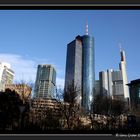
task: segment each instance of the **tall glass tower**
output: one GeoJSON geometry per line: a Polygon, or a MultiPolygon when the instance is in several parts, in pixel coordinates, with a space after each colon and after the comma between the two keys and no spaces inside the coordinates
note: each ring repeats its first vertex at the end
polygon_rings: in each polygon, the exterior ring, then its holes
{"type": "Polygon", "coordinates": [[[93,95],[95,87],[94,84],[95,79],[95,75],[94,60],[95,60],[94,57],[94,44],[93,46],[94,41],[93,37],[92,37],[88,35],[84,35],[82,38],[83,53],[82,62],[83,62],[82,69],[82,106],[87,110],[91,110],[91,104],[93,100],[93,95]]]}
{"type": "MultiPolygon", "coordinates": [[[[73,86],[77,87],[77,95],[76,102],[80,104],[86,111],[90,111],[91,109],[91,104],[93,100],[95,83],[95,71],[94,60],[95,62],[94,55],[94,39],[92,36],[88,35],[88,25],[86,25],[86,35],[80,36],[79,34],[73,41],[67,45],[67,53],[66,66],[65,85],[65,90],[66,92],[69,86],[72,82],[74,83],[73,86]]],[[[63,99],[66,101],[68,100],[63,99]]]]}

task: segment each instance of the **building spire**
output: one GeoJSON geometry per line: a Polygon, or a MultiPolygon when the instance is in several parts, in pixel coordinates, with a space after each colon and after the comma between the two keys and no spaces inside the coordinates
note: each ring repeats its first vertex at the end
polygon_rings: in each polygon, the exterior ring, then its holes
{"type": "Polygon", "coordinates": [[[123,51],[121,43],[119,43],[120,53],[121,57],[121,61],[124,61],[125,63],[125,52],[123,51]]]}
{"type": "Polygon", "coordinates": [[[120,52],[122,52],[122,44],[120,42],[119,45],[120,52]]]}
{"type": "Polygon", "coordinates": [[[86,23],[86,35],[88,35],[88,20],[86,23]]]}

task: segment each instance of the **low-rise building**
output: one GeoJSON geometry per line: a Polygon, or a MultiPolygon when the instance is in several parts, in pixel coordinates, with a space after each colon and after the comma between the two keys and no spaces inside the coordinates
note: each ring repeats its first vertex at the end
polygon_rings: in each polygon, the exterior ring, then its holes
{"type": "Polygon", "coordinates": [[[5,87],[5,91],[7,89],[11,89],[9,90],[14,91],[18,94],[19,94],[20,98],[22,99],[23,103],[29,100],[31,96],[31,94],[32,88],[26,84],[6,84],[5,87]]]}

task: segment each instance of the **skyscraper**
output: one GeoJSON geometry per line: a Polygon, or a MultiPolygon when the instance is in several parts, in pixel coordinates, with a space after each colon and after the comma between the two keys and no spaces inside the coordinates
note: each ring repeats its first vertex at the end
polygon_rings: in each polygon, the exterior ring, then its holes
{"type": "Polygon", "coordinates": [[[120,69],[122,73],[123,84],[124,90],[124,98],[128,100],[130,100],[129,89],[128,85],[127,87],[128,82],[127,75],[126,66],[126,62],[125,53],[120,47],[121,60],[120,65],[120,69]]]}
{"type": "Polygon", "coordinates": [[[100,72],[99,74],[100,84],[100,92],[102,95],[109,96],[113,98],[124,99],[123,83],[122,74],[120,70],[116,71],[115,71],[111,69],[109,70],[100,72]]]}
{"type": "Polygon", "coordinates": [[[45,65],[38,65],[37,73],[36,77],[35,88],[35,98],[48,98],[50,99],[54,97],[54,95],[56,84],[56,72],[53,66],[51,65],[47,65],[47,64],[45,65]]]}
{"type": "MultiPolygon", "coordinates": [[[[76,102],[82,105],[84,109],[88,111],[91,110],[91,104],[93,99],[94,91],[95,72],[94,63],[94,39],[93,37],[88,35],[88,25],[86,25],[86,35],[80,36],[79,34],[73,41],[67,45],[67,53],[66,66],[65,85],[65,91],[67,91],[69,86],[73,83],[73,86],[77,87],[77,97],[76,102]]],[[[63,99],[66,101],[68,100],[63,99]]]]}
{"type": "Polygon", "coordinates": [[[99,73],[100,82],[100,86],[101,88],[100,93],[104,95],[108,95],[112,97],[113,98],[125,99],[129,101],[129,90],[127,85],[128,83],[127,78],[126,67],[125,52],[120,49],[121,61],[119,65],[120,66],[119,70],[115,71],[111,69],[112,70],[103,71],[99,73]]]}
{"type": "Polygon", "coordinates": [[[11,69],[11,65],[8,63],[2,63],[4,62],[0,63],[0,91],[4,91],[5,89],[5,85],[8,84],[12,84],[13,82],[14,75],[14,71],[12,70],[11,69]]]}

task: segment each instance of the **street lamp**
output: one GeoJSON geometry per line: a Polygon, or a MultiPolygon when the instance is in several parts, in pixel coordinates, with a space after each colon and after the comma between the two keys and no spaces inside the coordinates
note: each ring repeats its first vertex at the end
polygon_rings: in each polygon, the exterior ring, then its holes
{"type": "Polygon", "coordinates": [[[23,122],[22,123],[23,119],[22,121],[23,117],[22,114],[23,116],[23,112],[25,108],[25,106],[21,105],[19,106],[20,114],[20,122],[19,120],[20,127],[18,128],[22,129],[22,124],[23,122]]]}

